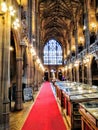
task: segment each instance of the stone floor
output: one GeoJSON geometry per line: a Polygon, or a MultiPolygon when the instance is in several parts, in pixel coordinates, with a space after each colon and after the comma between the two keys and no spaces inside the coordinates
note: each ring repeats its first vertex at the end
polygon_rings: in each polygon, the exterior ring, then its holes
{"type": "MultiPolygon", "coordinates": [[[[40,90],[40,89],[39,87],[39,91],[35,91],[34,94],[34,102],[33,100],[23,103],[24,108],[23,109],[23,110],[15,112],[16,111],[12,111],[10,114],[10,130],[21,130],[22,127],[29,113],[29,112],[33,105],[36,100],[36,98],[40,90]]],[[[59,104],[59,102],[58,105],[61,112],[62,116],[67,127],[67,130],[70,130],[66,122],[66,118],[64,117],[64,113],[63,113],[61,108],[59,104]]],[[[14,102],[11,103],[12,108],[13,110],[14,102]]],[[[58,99],[57,101],[58,102],[58,99]]]]}
{"type": "Polygon", "coordinates": [[[35,91],[34,94],[34,102],[33,100],[26,102],[23,103],[23,110],[19,111],[13,111],[14,103],[15,102],[11,102],[11,108],[12,110],[10,114],[10,130],[21,130],[22,127],[25,121],[27,116],[28,116],[29,112],[32,107],[32,105],[33,105],[35,101],[39,91],[35,91]]]}

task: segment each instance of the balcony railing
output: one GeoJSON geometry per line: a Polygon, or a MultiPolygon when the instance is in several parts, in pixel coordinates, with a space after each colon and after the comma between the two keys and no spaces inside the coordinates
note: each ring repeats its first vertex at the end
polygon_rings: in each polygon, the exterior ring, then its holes
{"type": "MultiPolygon", "coordinates": [[[[86,49],[85,49],[78,54],[76,59],[76,56],[72,56],[71,59],[66,60],[66,64],[65,62],[66,65],[72,63],[73,63],[77,60],[81,60],[85,58],[84,57],[88,54],[93,54],[93,56],[96,56],[96,53],[98,53],[98,40],[96,40],[93,44],[89,46],[88,50],[86,49]]],[[[98,56],[97,55],[97,57],[98,57],[98,56]]]]}

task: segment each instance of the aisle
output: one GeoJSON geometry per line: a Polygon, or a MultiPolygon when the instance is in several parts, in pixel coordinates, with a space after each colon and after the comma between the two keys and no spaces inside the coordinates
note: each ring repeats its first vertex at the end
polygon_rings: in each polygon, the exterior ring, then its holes
{"type": "Polygon", "coordinates": [[[51,86],[49,82],[44,82],[46,83],[43,83],[42,87],[38,96],[36,100],[34,105],[33,105],[31,110],[22,128],[22,130],[67,130],[63,120],[62,116],[60,112],[54,96],[52,91],[51,86]]]}

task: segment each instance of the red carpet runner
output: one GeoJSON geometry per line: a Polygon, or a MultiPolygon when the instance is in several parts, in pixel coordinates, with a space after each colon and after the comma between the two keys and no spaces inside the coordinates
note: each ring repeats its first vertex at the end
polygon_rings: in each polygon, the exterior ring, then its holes
{"type": "Polygon", "coordinates": [[[33,106],[24,124],[22,128],[22,130],[66,130],[66,126],[65,125],[62,117],[58,107],[54,96],[49,82],[45,82],[44,84],[43,82],[43,85],[37,98],[34,105],[33,106]]]}

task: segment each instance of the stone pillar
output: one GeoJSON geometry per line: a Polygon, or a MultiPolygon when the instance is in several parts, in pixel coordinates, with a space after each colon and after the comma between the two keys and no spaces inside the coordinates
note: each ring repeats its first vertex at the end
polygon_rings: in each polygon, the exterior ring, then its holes
{"type": "Polygon", "coordinates": [[[76,75],[75,77],[76,73],[76,70],[74,66],[73,70],[74,76],[73,74],[74,78],[74,82],[76,82],[76,75]]]}
{"type": "Polygon", "coordinates": [[[76,68],[76,81],[79,82],[79,64],[76,68]]]}
{"type": "MultiPolygon", "coordinates": [[[[10,28],[11,20],[10,16],[8,12],[4,13],[6,14],[1,14],[0,17],[0,130],[8,130],[10,129],[9,122],[9,104],[8,93],[8,89],[10,85],[9,80],[10,82],[10,71],[9,73],[10,67],[10,49],[9,51],[10,43],[10,31],[11,33],[10,28]]],[[[11,1],[9,0],[10,1],[6,0],[7,3],[11,1]]]]}
{"type": "Polygon", "coordinates": [[[38,49],[37,51],[38,43],[38,0],[36,0],[35,3],[35,36],[36,40],[34,46],[36,50],[36,51],[38,55],[38,49]]]}
{"type": "Polygon", "coordinates": [[[84,83],[84,63],[82,66],[82,83],[84,83]]]}
{"type": "Polygon", "coordinates": [[[15,110],[19,110],[23,109],[23,105],[22,96],[22,66],[23,58],[21,57],[16,57],[16,66],[17,72],[16,85],[16,92],[15,97],[16,95],[15,100],[16,98],[15,103],[15,110]]]}
{"type": "Polygon", "coordinates": [[[35,57],[33,57],[33,82],[35,82],[35,57]]]}
{"type": "Polygon", "coordinates": [[[36,60],[34,62],[34,82],[37,83],[37,71],[36,60]]]}
{"type": "MultiPolygon", "coordinates": [[[[33,1],[32,0],[28,0],[28,37],[29,43],[27,44],[31,45],[33,41],[32,40],[32,7],[33,1]]],[[[32,81],[32,64],[31,66],[32,62],[31,64],[32,60],[32,56],[30,52],[31,47],[28,47],[28,60],[27,73],[27,87],[29,87],[31,85],[32,81]]]]}
{"type": "Polygon", "coordinates": [[[91,66],[91,60],[88,64],[87,71],[87,76],[88,74],[87,78],[88,76],[88,80],[87,83],[91,85],[92,85],[92,79],[91,66]]]}
{"type": "Polygon", "coordinates": [[[84,3],[84,24],[86,28],[85,29],[85,37],[86,45],[85,46],[88,50],[88,48],[90,44],[90,39],[89,26],[89,18],[88,17],[89,13],[88,4],[89,0],[85,0],[84,3]]]}
{"type": "Polygon", "coordinates": [[[40,72],[41,74],[40,69],[40,63],[38,66],[38,88],[39,86],[41,81],[40,80],[40,72]]]}
{"type": "Polygon", "coordinates": [[[70,81],[72,81],[72,69],[70,69],[70,81]]]}
{"type": "MultiPolygon", "coordinates": [[[[98,23],[98,0],[96,0],[96,14],[97,12],[96,16],[97,18],[96,19],[98,23]]],[[[97,28],[97,32],[96,37],[98,41],[98,26],[97,28]]]]}
{"type": "Polygon", "coordinates": [[[36,63],[36,82],[38,85],[38,65],[36,63]]]}
{"type": "Polygon", "coordinates": [[[28,0],[28,38],[31,45],[32,42],[32,0],[28,0]]]}
{"type": "Polygon", "coordinates": [[[31,56],[31,70],[30,68],[31,72],[31,76],[30,74],[31,79],[31,83],[33,86],[34,80],[34,64],[31,56]]]}
{"type": "Polygon", "coordinates": [[[27,68],[26,78],[27,76],[27,83],[26,87],[30,87],[29,86],[31,82],[31,72],[32,74],[31,69],[31,56],[30,49],[28,49],[28,54],[27,52],[28,57],[27,55],[28,60],[27,63],[28,61],[27,65],[28,63],[26,70],[27,68]]]}
{"type": "Polygon", "coordinates": [[[70,61],[72,56],[71,49],[71,37],[72,33],[70,31],[70,36],[68,42],[69,42],[69,46],[70,56],[70,61]]]}
{"type": "MultiPolygon", "coordinates": [[[[63,52],[64,60],[65,60],[67,54],[66,53],[66,47],[65,44],[63,50],[64,54],[63,52]]],[[[65,42],[65,41],[64,40],[64,42],[65,42]]]]}
{"type": "Polygon", "coordinates": [[[75,54],[77,59],[78,49],[78,21],[76,19],[75,28],[75,43],[76,49],[76,53],[75,54]]]}

